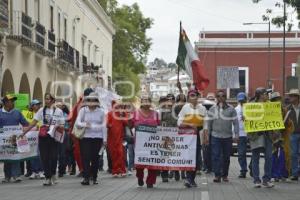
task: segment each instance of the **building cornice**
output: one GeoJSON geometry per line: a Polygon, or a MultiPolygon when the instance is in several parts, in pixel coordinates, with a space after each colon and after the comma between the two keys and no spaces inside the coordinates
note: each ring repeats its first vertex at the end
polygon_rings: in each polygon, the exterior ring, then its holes
{"type": "MultiPolygon", "coordinates": [[[[115,26],[112,21],[111,19],[106,13],[99,3],[95,0],[76,0],[79,4],[81,3],[85,3],[94,13],[96,17],[97,15],[98,20],[100,20],[102,24],[111,35],[115,35],[116,30],[115,26]]],[[[101,28],[100,26],[99,28],[101,28]]]]}
{"type": "MultiPolygon", "coordinates": [[[[203,38],[205,39],[201,39],[197,42],[195,42],[195,48],[247,48],[266,48],[268,45],[268,39],[266,38],[255,38],[229,39],[215,38],[211,39],[211,38],[207,39],[203,38]]],[[[286,47],[300,47],[300,38],[287,38],[286,41],[286,47]]],[[[283,44],[282,39],[280,38],[272,38],[271,40],[270,47],[273,48],[281,48],[283,44]]]]}

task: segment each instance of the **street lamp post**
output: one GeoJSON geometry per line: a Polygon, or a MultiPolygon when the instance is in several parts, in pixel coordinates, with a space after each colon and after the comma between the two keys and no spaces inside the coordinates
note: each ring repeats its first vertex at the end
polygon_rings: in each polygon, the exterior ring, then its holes
{"type": "Polygon", "coordinates": [[[266,22],[256,23],[243,23],[243,25],[247,25],[262,24],[267,24],[268,26],[268,74],[267,87],[270,88],[271,86],[270,69],[271,71],[270,67],[271,69],[271,46],[270,48],[271,40],[271,35],[270,31],[271,25],[270,21],[266,22]]]}
{"type": "Polygon", "coordinates": [[[283,62],[283,67],[282,65],[283,71],[283,75],[282,80],[283,78],[282,82],[283,88],[283,92],[284,94],[286,89],[285,86],[285,63],[286,47],[286,1],[282,1],[284,2],[284,13],[283,28],[283,60],[282,58],[283,62]]]}

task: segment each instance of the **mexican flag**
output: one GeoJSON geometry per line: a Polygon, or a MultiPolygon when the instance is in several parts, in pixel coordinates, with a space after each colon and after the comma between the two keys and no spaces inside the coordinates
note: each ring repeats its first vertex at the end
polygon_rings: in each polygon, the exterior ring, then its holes
{"type": "Polygon", "coordinates": [[[209,80],[206,76],[204,72],[204,67],[202,63],[200,61],[191,44],[184,30],[180,27],[180,33],[179,42],[178,53],[176,61],[178,67],[186,71],[186,72],[190,77],[192,79],[195,86],[198,90],[203,91],[209,84],[209,80]]]}

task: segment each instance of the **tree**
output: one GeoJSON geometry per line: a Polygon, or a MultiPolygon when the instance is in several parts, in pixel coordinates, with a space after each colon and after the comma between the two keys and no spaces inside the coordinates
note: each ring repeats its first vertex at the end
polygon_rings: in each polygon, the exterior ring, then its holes
{"type": "Polygon", "coordinates": [[[169,63],[168,66],[168,68],[173,69],[171,70],[177,69],[177,64],[175,63],[169,63]]]}
{"type": "MultiPolygon", "coordinates": [[[[116,27],[116,33],[113,39],[113,81],[131,81],[135,86],[135,95],[139,90],[139,80],[137,74],[145,72],[145,64],[147,60],[147,56],[149,52],[151,45],[151,38],[146,37],[146,31],[151,28],[153,21],[151,18],[144,17],[137,3],[130,6],[124,5],[120,8],[116,0],[97,0],[103,8],[111,18],[116,27]]],[[[130,92],[123,87],[119,86],[116,89],[117,93],[123,96],[128,96],[130,92]]]]}
{"type": "MultiPolygon", "coordinates": [[[[275,7],[282,8],[283,6],[284,1],[288,7],[293,8],[296,13],[297,11],[297,19],[300,20],[300,0],[281,0],[283,1],[278,2],[280,1],[275,2],[275,7]]],[[[283,25],[284,21],[284,16],[279,16],[281,15],[274,17],[270,17],[273,13],[273,9],[267,9],[265,14],[262,17],[264,21],[269,21],[269,20],[275,25],[278,27],[280,27],[283,25]]],[[[292,28],[293,24],[290,22],[288,22],[287,25],[289,32],[292,28]]],[[[252,0],[253,2],[254,3],[258,3],[263,0],[252,0]]],[[[300,28],[300,24],[298,21],[298,28],[300,28]]],[[[285,21],[287,20],[287,17],[286,16],[285,21]]]]}
{"type": "Polygon", "coordinates": [[[163,68],[167,67],[167,63],[162,59],[159,58],[155,58],[154,61],[149,63],[149,66],[154,66],[158,68],[163,68]]]}

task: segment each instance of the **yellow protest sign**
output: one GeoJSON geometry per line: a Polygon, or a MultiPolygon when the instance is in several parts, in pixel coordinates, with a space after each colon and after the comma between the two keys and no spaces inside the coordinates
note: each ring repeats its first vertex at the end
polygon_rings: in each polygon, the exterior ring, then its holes
{"type": "Polygon", "coordinates": [[[244,128],[247,133],[262,131],[274,130],[278,130],[283,129],[285,128],[282,116],[281,103],[279,102],[267,102],[263,103],[247,103],[243,105],[243,114],[245,119],[244,122],[244,128]]]}

